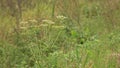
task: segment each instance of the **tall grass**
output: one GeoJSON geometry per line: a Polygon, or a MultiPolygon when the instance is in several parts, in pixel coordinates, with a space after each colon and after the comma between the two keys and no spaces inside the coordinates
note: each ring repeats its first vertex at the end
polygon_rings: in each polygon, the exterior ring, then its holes
{"type": "Polygon", "coordinates": [[[11,1],[6,0],[2,0],[0,3],[0,15],[1,13],[0,20],[0,67],[3,68],[119,68],[120,58],[119,54],[120,52],[120,48],[119,44],[120,40],[120,34],[119,36],[120,31],[119,29],[120,23],[119,25],[120,19],[119,21],[120,13],[119,14],[120,9],[119,0],[104,0],[99,1],[97,0],[44,0],[33,0],[35,1],[29,0],[30,1],[24,0],[9,0],[11,1]]]}

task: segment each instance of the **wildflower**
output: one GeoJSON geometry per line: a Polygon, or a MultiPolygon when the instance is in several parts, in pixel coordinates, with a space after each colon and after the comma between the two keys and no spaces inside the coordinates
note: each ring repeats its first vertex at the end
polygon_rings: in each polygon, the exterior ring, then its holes
{"type": "Polygon", "coordinates": [[[42,20],[43,23],[51,24],[55,24],[56,23],[50,20],[42,20]]]}
{"type": "Polygon", "coordinates": [[[20,29],[24,29],[23,30],[27,29],[27,27],[20,27],[20,29]]]}
{"type": "Polygon", "coordinates": [[[27,21],[21,21],[20,24],[27,24],[29,22],[27,21]]]}
{"type": "Polygon", "coordinates": [[[33,19],[28,21],[33,22],[35,23],[38,22],[37,20],[33,19]]]}
{"type": "Polygon", "coordinates": [[[26,26],[29,22],[27,21],[21,21],[20,24],[21,28],[22,27],[26,26]]]}
{"type": "Polygon", "coordinates": [[[66,17],[62,15],[55,16],[57,17],[55,18],[59,19],[63,20],[67,18],[68,17],[66,17]]]}
{"type": "Polygon", "coordinates": [[[49,25],[47,24],[41,24],[40,26],[41,26],[45,27],[49,25]]]}
{"type": "Polygon", "coordinates": [[[57,29],[61,28],[65,28],[65,26],[51,26],[54,28],[59,28],[57,29]]]}

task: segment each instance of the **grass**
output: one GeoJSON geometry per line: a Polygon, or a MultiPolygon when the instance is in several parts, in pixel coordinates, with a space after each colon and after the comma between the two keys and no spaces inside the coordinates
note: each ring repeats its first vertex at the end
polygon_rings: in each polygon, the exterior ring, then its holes
{"type": "Polygon", "coordinates": [[[6,0],[5,0],[0,3],[0,15],[1,13],[0,20],[0,68],[119,68],[120,66],[120,34],[119,36],[120,30],[119,31],[120,27],[119,21],[120,13],[119,14],[120,9],[119,0],[110,0],[112,1],[106,0],[107,1],[101,0],[102,1],[92,0],[89,1],[87,0],[38,0],[23,1],[18,5],[22,8],[17,7],[18,3],[14,0],[10,2],[6,0]],[[20,17],[18,16],[23,15],[20,17]]]}

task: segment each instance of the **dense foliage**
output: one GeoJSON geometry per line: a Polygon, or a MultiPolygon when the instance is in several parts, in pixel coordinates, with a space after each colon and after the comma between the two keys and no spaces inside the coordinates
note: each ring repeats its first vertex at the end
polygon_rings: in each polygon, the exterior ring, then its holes
{"type": "Polygon", "coordinates": [[[120,0],[1,0],[0,5],[0,61],[0,68],[120,68],[120,29],[120,18],[120,0]]]}

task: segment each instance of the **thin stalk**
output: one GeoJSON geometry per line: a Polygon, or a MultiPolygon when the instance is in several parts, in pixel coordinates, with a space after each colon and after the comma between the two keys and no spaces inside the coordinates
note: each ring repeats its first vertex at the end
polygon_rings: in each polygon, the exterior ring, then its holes
{"type": "Polygon", "coordinates": [[[55,9],[56,4],[56,0],[53,0],[52,11],[52,17],[54,17],[55,9]]]}
{"type": "Polygon", "coordinates": [[[21,7],[22,9],[21,5],[22,1],[21,0],[17,0],[17,5],[18,7],[16,13],[16,17],[15,15],[16,19],[16,24],[15,31],[17,36],[16,43],[19,43],[20,39],[20,21],[22,18],[22,12],[21,7]]]}

